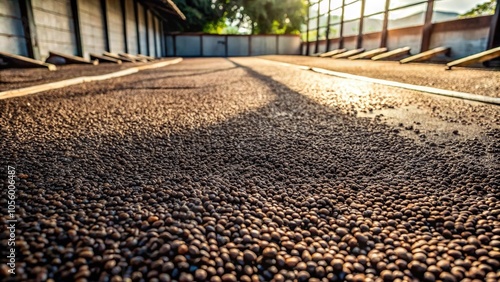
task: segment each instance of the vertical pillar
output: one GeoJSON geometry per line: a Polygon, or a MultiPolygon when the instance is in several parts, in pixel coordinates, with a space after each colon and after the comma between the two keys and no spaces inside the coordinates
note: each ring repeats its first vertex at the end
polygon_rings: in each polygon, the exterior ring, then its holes
{"type": "Polygon", "coordinates": [[[249,56],[252,56],[252,34],[248,35],[248,52],[249,56]]]}
{"type": "Polygon", "coordinates": [[[279,55],[279,40],[280,38],[278,34],[276,34],[276,47],[275,45],[276,49],[276,55],[279,55]]]}
{"type": "Polygon", "coordinates": [[[137,41],[137,53],[140,54],[142,53],[140,41],[141,41],[140,34],[140,25],[139,18],[138,7],[139,3],[134,0],[134,11],[135,25],[137,41]]]}
{"type": "Polygon", "coordinates": [[[500,13],[500,3],[498,0],[497,3],[495,13],[492,19],[489,35],[488,44],[488,49],[494,48],[500,46],[500,19],[499,21],[500,13]]]}
{"type": "Polygon", "coordinates": [[[78,0],[71,0],[70,2],[70,6],[73,20],[74,32],[76,47],[76,55],[82,57],[83,57],[84,54],[83,49],[82,39],[80,27],[79,11],[78,4],[78,0]]]}
{"type": "Polygon", "coordinates": [[[225,35],[225,41],[224,45],[225,49],[225,57],[228,57],[228,35],[225,35]]]}
{"type": "Polygon", "coordinates": [[[343,38],[344,30],[344,23],[345,5],[345,0],[342,0],[341,15],[340,22],[340,26],[339,43],[339,49],[345,48],[344,47],[344,36],[343,38]]]}
{"type": "Polygon", "coordinates": [[[202,57],[204,56],[203,47],[203,35],[201,34],[199,35],[200,45],[200,56],[202,57]]]}
{"type": "Polygon", "coordinates": [[[125,1],[127,0],[120,0],[120,4],[122,15],[123,34],[124,38],[125,49],[125,53],[129,53],[128,46],[127,26],[127,16],[126,5],[125,1]]]}
{"type": "Polygon", "coordinates": [[[330,51],[330,40],[329,36],[330,32],[330,28],[331,20],[330,21],[331,15],[331,0],[327,0],[329,1],[328,4],[327,22],[326,33],[326,51],[330,51]]]}
{"type": "Polygon", "coordinates": [[[149,35],[149,22],[148,11],[146,7],[145,6],[143,7],[144,13],[145,22],[146,38],[146,54],[144,55],[150,56],[150,52],[149,35]]]}
{"type": "Polygon", "coordinates": [[[35,59],[40,59],[40,55],[36,33],[36,28],[34,20],[32,7],[31,0],[19,0],[19,4],[21,15],[21,17],[26,44],[27,53],[28,57],[35,59]]]}
{"type": "Polygon", "coordinates": [[[422,39],[420,52],[424,52],[429,50],[430,46],[430,42],[432,31],[432,17],[434,8],[434,0],[428,0],[427,9],[425,16],[425,20],[422,33],[422,39]]]}
{"type": "Polygon", "coordinates": [[[357,48],[361,48],[363,43],[363,37],[364,19],[364,14],[365,10],[366,0],[361,0],[361,10],[359,26],[359,30],[357,38],[357,48]]]}
{"type": "Polygon", "coordinates": [[[307,19],[306,36],[306,55],[310,55],[309,37],[310,27],[310,23],[309,25],[310,19],[310,4],[308,0],[307,9],[307,19]]]}
{"type": "Polygon", "coordinates": [[[157,37],[156,20],[157,20],[155,16],[153,15],[152,19],[153,27],[153,34],[154,52],[154,57],[158,57],[157,42],[157,37]]]}
{"type": "Polygon", "coordinates": [[[385,5],[384,16],[383,25],[382,29],[380,46],[381,48],[386,47],[387,47],[388,29],[389,10],[390,4],[390,0],[386,0],[385,5]]]}
{"type": "Polygon", "coordinates": [[[105,34],[105,51],[110,52],[109,30],[108,22],[107,7],[107,0],[101,0],[101,9],[103,17],[104,30],[105,34]]]}
{"type": "Polygon", "coordinates": [[[323,0],[321,0],[317,2],[317,17],[316,22],[317,20],[317,26],[316,31],[317,29],[316,36],[315,53],[319,53],[319,45],[320,35],[319,37],[320,29],[320,2],[323,0]]]}

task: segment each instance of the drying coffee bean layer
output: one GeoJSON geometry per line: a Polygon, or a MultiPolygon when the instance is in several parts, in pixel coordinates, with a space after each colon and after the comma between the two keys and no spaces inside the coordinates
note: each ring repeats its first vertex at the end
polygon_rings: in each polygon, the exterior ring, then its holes
{"type": "MultiPolygon", "coordinates": [[[[223,281],[418,281],[498,281],[500,277],[500,192],[498,107],[432,96],[398,89],[351,81],[286,67],[258,59],[187,59],[180,64],[111,80],[75,86],[30,96],[0,101],[0,145],[2,149],[1,168],[15,164],[18,175],[17,274],[10,278],[14,281],[223,281]],[[384,122],[381,117],[359,117],[356,113],[380,110],[401,110],[409,105],[428,111],[432,127],[404,116],[394,125],[384,122]],[[454,128],[432,126],[442,123],[454,128]]],[[[0,277],[8,276],[3,256],[0,277]]],[[[7,238],[8,232],[2,228],[2,244],[7,238]]],[[[6,206],[6,197],[1,198],[2,207],[6,206]]]]}

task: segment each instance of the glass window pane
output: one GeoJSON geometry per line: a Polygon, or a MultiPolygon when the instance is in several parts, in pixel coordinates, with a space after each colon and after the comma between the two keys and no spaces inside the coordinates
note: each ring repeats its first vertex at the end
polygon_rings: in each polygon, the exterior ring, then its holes
{"type": "Polygon", "coordinates": [[[426,3],[418,5],[412,7],[400,9],[393,11],[389,13],[389,18],[388,29],[394,29],[406,27],[423,25],[425,20],[425,15],[427,4],[426,3]]]}
{"type": "Polygon", "coordinates": [[[366,0],[365,8],[365,12],[364,15],[370,15],[375,13],[382,12],[385,10],[385,1],[383,0],[366,0]]]}
{"type": "Polygon", "coordinates": [[[309,15],[310,17],[317,16],[318,12],[318,5],[317,3],[312,5],[309,8],[309,15]]]}
{"type": "Polygon", "coordinates": [[[320,28],[319,31],[319,39],[322,40],[326,39],[326,34],[327,30],[325,26],[324,28],[320,28]]]}
{"type": "Polygon", "coordinates": [[[359,20],[357,20],[353,21],[344,23],[344,30],[343,35],[344,37],[348,36],[357,35],[359,34],[359,20]]]}
{"type": "Polygon", "coordinates": [[[447,21],[460,18],[461,17],[473,17],[486,15],[490,15],[494,14],[496,4],[485,0],[442,0],[435,2],[434,7],[433,22],[440,22],[447,21]],[[484,6],[484,9],[476,9],[478,5],[488,3],[488,4],[484,6]]]}
{"type": "Polygon", "coordinates": [[[341,7],[342,5],[342,0],[330,0],[331,2],[331,10],[333,10],[341,7]]]}
{"type": "Polygon", "coordinates": [[[335,38],[341,37],[340,36],[340,24],[335,24],[337,25],[333,25],[330,27],[329,36],[330,39],[335,38]]]}
{"type": "MultiPolygon", "coordinates": [[[[408,5],[413,4],[420,2],[422,2],[422,0],[391,0],[390,3],[390,9],[396,8],[408,5]]],[[[438,2],[437,0],[436,2],[438,2]]]]}
{"type": "Polygon", "coordinates": [[[375,16],[374,17],[370,17],[364,18],[363,27],[363,32],[364,34],[369,33],[378,32],[382,31],[383,25],[383,20],[375,16]]]}
{"type": "Polygon", "coordinates": [[[320,3],[320,7],[319,5],[320,10],[320,14],[326,14],[328,11],[328,0],[322,0],[320,3]]]}
{"type": "Polygon", "coordinates": [[[309,28],[310,30],[318,28],[317,27],[317,18],[312,18],[314,19],[310,19],[309,22],[309,28]]]}
{"type": "Polygon", "coordinates": [[[358,1],[349,5],[345,6],[344,18],[345,20],[356,19],[360,18],[361,10],[361,1],[358,1]]]}
{"type": "Polygon", "coordinates": [[[338,10],[331,11],[330,16],[330,22],[331,24],[338,23],[340,22],[341,16],[341,11],[342,13],[341,9],[336,9],[338,10]]]}

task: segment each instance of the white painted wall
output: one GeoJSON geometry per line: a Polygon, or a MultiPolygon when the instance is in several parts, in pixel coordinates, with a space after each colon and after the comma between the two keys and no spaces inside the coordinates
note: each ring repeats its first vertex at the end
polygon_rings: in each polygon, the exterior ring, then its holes
{"type": "Polygon", "coordinates": [[[99,0],[78,0],[79,10],[82,39],[83,48],[85,57],[89,59],[89,53],[95,53],[100,54],[106,49],[104,23],[101,6],[99,0]]]}
{"type": "Polygon", "coordinates": [[[109,37],[110,51],[114,53],[118,53],[125,52],[125,42],[123,26],[123,20],[121,6],[119,0],[106,0],[107,6],[107,14],[109,33],[109,37]]]}

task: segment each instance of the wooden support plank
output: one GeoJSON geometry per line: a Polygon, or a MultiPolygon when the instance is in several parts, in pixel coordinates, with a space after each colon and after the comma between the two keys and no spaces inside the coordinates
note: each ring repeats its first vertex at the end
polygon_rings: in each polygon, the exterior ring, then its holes
{"type": "Polygon", "coordinates": [[[33,59],[38,60],[41,58],[40,55],[38,42],[36,32],[36,28],[34,18],[33,10],[31,0],[19,0],[19,6],[21,14],[22,25],[25,38],[27,52],[29,57],[33,59]]]}
{"type": "Polygon", "coordinates": [[[320,54],[319,57],[331,57],[347,51],[348,50],[344,48],[342,49],[338,49],[334,50],[324,53],[320,54]]]}
{"type": "Polygon", "coordinates": [[[110,50],[110,34],[108,18],[108,14],[107,10],[108,10],[107,4],[107,0],[102,0],[100,1],[101,5],[101,9],[103,18],[102,17],[104,27],[105,43],[105,50],[109,52],[110,50]]]}
{"type": "Polygon", "coordinates": [[[384,16],[381,34],[381,39],[380,46],[381,48],[386,47],[387,47],[388,31],[388,21],[390,5],[390,0],[385,0],[384,16]]]}
{"type": "Polygon", "coordinates": [[[476,63],[481,63],[500,57],[500,47],[498,47],[486,51],[469,56],[452,62],[448,63],[446,69],[450,70],[453,67],[470,65],[476,63]]]}
{"type": "Polygon", "coordinates": [[[157,58],[151,57],[153,56],[149,56],[142,54],[137,54],[138,57],[148,59],[146,60],[152,61],[156,59],[157,58]]]}
{"type": "Polygon", "coordinates": [[[50,71],[54,71],[58,69],[57,68],[54,64],[47,63],[37,60],[22,56],[12,54],[3,52],[0,52],[0,56],[6,63],[7,61],[8,67],[19,68],[46,68],[50,71]]]}
{"type": "Polygon", "coordinates": [[[379,60],[397,57],[407,54],[409,54],[411,49],[410,47],[402,47],[404,48],[400,48],[372,57],[372,60],[377,61],[375,60],[379,60]]]}
{"type": "Polygon", "coordinates": [[[340,59],[345,58],[359,54],[364,52],[366,50],[363,48],[358,48],[360,49],[355,49],[348,51],[345,52],[331,57],[333,58],[331,59],[340,59]]]}
{"type": "Polygon", "coordinates": [[[126,53],[118,53],[118,55],[121,59],[122,57],[124,58],[131,59],[135,61],[143,62],[147,62],[149,61],[145,58],[141,58],[141,57],[126,53]]]}
{"type": "Polygon", "coordinates": [[[103,52],[103,56],[112,58],[116,60],[121,60],[123,62],[135,62],[135,60],[134,59],[122,57],[117,54],[108,52],[103,52]]]}
{"type": "Polygon", "coordinates": [[[89,61],[82,57],[71,55],[61,53],[57,52],[49,51],[49,56],[46,60],[47,63],[58,64],[85,64],[98,65],[98,60],[89,61]]]}
{"type": "Polygon", "coordinates": [[[400,63],[403,64],[411,62],[424,61],[441,54],[444,54],[449,55],[451,48],[447,47],[438,47],[431,50],[417,54],[407,58],[400,60],[400,63]]]}
{"type": "Polygon", "coordinates": [[[429,51],[432,32],[432,28],[433,26],[432,22],[432,18],[434,11],[434,0],[428,0],[424,23],[422,31],[422,37],[420,53],[421,52],[429,51]]]}
{"type": "Polygon", "coordinates": [[[371,50],[361,53],[360,54],[348,57],[348,59],[352,60],[363,59],[370,59],[375,56],[383,53],[387,52],[388,49],[385,47],[381,48],[379,48],[371,50]]]}
{"type": "Polygon", "coordinates": [[[75,39],[76,55],[82,57],[84,54],[80,24],[79,7],[78,0],[70,0],[71,16],[72,14],[75,39]]]}
{"type": "Polygon", "coordinates": [[[122,64],[122,62],[120,59],[116,59],[109,57],[96,54],[92,53],[89,54],[91,60],[98,60],[100,64],[101,63],[111,63],[122,64]]]}

